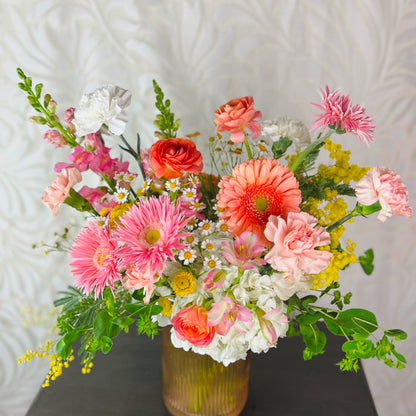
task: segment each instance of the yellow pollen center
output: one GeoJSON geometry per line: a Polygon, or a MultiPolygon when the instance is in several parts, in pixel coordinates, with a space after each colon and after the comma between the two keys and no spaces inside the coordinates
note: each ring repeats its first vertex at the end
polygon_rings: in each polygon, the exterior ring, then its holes
{"type": "Polygon", "coordinates": [[[210,224],[206,223],[205,223],[202,228],[205,230],[209,230],[211,228],[210,224]]]}
{"type": "Polygon", "coordinates": [[[170,183],[169,186],[171,189],[175,189],[177,186],[177,184],[173,182],[174,183],[170,183]]]}
{"type": "Polygon", "coordinates": [[[192,253],[188,251],[184,253],[184,258],[188,260],[192,258],[192,253]]]}
{"type": "Polygon", "coordinates": [[[216,267],[217,264],[215,260],[209,260],[208,263],[207,263],[210,268],[212,268],[216,267]]]}
{"type": "Polygon", "coordinates": [[[255,200],[255,205],[258,210],[263,212],[267,209],[268,205],[268,201],[265,199],[260,197],[255,200]]]}
{"type": "Polygon", "coordinates": [[[207,251],[208,250],[212,250],[214,247],[212,243],[207,243],[206,246],[207,251]]]}
{"type": "Polygon", "coordinates": [[[194,236],[191,235],[187,237],[186,238],[187,243],[193,243],[195,239],[194,236]]]}
{"type": "Polygon", "coordinates": [[[193,195],[193,192],[187,192],[186,195],[186,197],[190,198],[193,197],[194,193],[193,195]]]}
{"type": "Polygon", "coordinates": [[[158,230],[154,229],[149,231],[148,231],[145,236],[145,239],[147,243],[152,244],[156,243],[159,239],[160,237],[160,233],[158,230]]]}
{"type": "Polygon", "coordinates": [[[120,192],[117,196],[119,200],[122,200],[125,196],[126,195],[122,192],[120,192]]]}
{"type": "Polygon", "coordinates": [[[224,232],[228,231],[228,226],[225,224],[221,224],[220,229],[223,233],[224,232]]]}

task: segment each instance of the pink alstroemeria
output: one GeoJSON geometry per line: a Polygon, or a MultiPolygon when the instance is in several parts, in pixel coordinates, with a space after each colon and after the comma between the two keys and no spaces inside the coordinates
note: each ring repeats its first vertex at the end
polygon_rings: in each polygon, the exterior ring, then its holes
{"type": "Polygon", "coordinates": [[[312,130],[323,127],[323,132],[329,126],[334,126],[335,129],[339,128],[356,135],[367,144],[373,140],[373,133],[375,126],[372,117],[365,114],[365,109],[360,105],[352,105],[349,96],[341,94],[339,91],[330,92],[328,85],[321,92],[322,100],[321,104],[311,103],[322,110],[324,114],[316,115],[317,119],[310,129],[312,130]]]}
{"type": "Polygon", "coordinates": [[[221,269],[214,269],[209,271],[202,284],[204,290],[207,291],[217,288],[220,289],[224,283],[225,281],[226,275],[226,271],[221,269]]]}
{"type": "Polygon", "coordinates": [[[221,301],[217,302],[214,306],[208,313],[208,325],[215,327],[216,332],[221,335],[227,335],[233,325],[237,331],[241,333],[247,332],[253,326],[252,315],[249,309],[244,306],[236,304],[230,297],[224,297],[221,301]]]}
{"type": "Polygon", "coordinates": [[[98,174],[103,174],[108,177],[113,178],[114,176],[114,171],[113,160],[110,156],[109,148],[104,147],[98,151],[94,154],[90,163],[90,169],[94,172],[98,174]]]}
{"type": "Polygon", "coordinates": [[[287,324],[288,320],[287,316],[283,314],[280,310],[276,309],[272,309],[267,313],[263,314],[263,312],[258,309],[257,314],[259,321],[260,327],[263,335],[268,342],[270,346],[274,345],[276,343],[278,336],[276,332],[276,326],[280,326],[282,324],[287,324]]]}
{"type": "Polygon", "coordinates": [[[246,231],[235,238],[233,244],[228,241],[222,241],[223,256],[228,262],[242,269],[253,269],[261,265],[267,264],[265,260],[257,257],[261,255],[264,250],[264,246],[258,243],[258,237],[253,232],[246,231]]]}

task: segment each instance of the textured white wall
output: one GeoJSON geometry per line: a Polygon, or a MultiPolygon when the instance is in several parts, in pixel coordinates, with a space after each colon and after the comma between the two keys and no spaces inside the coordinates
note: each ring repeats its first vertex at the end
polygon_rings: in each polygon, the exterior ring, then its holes
{"type": "MultiPolygon", "coordinates": [[[[367,149],[348,137],[356,161],[368,166],[384,164],[401,173],[409,188],[412,203],[415,208],[416,182],[414,164],[416,153],[416,2],[412,0],[289,1],[285,0],[141,0],[0,0],[0,86],[0,416],[23,416],[38,389],[48,368],[40,360],[24,366],[16,366],[16,356],[48,339],[47,324],[27,327],[21,323],[20,312],[23,306],[36,308],[44,317],[56,292],[70,281],[65,255],[44,255],[30,248],[33,242],[53,239],[53,233],[65,226],[69,216],[51,219],[50,211],[38,200],[53,177],[52,164],[58,157],[52,146],[42,141],[40,129],[26,122],[30,112],[22,92],[17,89],[15,69],[19,65],[37,81],[42,81],[58,102],[61,111],[77,103],[82,93],[110,81],[132,91],[133,99],[127,136],[133,141],[138,130],[146,144],[152,143],[153,97],[151,81],[155,77],[173,102],[173,108],[189,131],[212,132],[213,110],[235,96],[252,95],[264,118],[287,115],[311,122],[315,110],[308,102],[319,100],[317,90],[327,84],[332,88],[341,88],[377,118],[376,141],[367,149]]],[[[354,232],[360,234],[363,249],[375,247],[377,268],[371,277],[364,277],[358,267],[345,271],[342,284],[355,289],[354,304],[372,309],[387,328],[403,327],[411,336],[399,349],[409,358],[408,368],[401,371],[391,370],[376,361],[365,363],[365,369],[380,416],[416,415],[415,385],[416,377],[415,258],[415,220],[393,218],[383,225],[372,219],[354,224],[354,232]]]]}

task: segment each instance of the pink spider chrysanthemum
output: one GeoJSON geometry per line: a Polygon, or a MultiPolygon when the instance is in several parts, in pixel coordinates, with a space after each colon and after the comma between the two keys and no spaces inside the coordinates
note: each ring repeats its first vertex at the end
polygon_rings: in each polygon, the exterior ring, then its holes
{"type": "Polygon", "coordinates": [[[170,196],[162,196],[158,198],[153,197],[145,200],[141,200],[138,204],[133,206],[119,221],[118,226],[113,235],[120,245],[117,251],[119,259],[119,267],[123,268],[132,263],[136,265],[138,269],[145,269],[148,265],[151,278],[152,280],[155,274],[160,276],[165,266],[166,258],[174,260],[173,251],[182,249],[187,246],[180,240],[188,235],[188,233],[181,233],[190,218],[182,211],[181,206],[170,201],[170,196]]]}
{"type": "Polygon", "coordinates": [[[356,135],[362,140],[367,143],[372,142],[374,138],[373,133],[375,126],[372,117],[365,114],[365,109],[360,105],[352,105],[349,96],[341,94],[339,91],[330,92],[328,85],[321,92],[322,100],[321,104],[311,103],[324,111],[323,114],[316,115],[317,118],[310,130],[323,127],[324,131],[329,125],[341,129],[356,135]]]}
{"type": "Polygon", "coordinates": [[[239,164],[234,168],[230,177],[223,177],[219,185],[220,190],[217,196],[218,205],[223,211],[220,219],[224,220],[234,236],[241,235],[245,230],[257,235],[259,244],[270,248],[272,243],[264,237],[264,230],[270,215],[286,217],[289,212],[300,212],[301,194],[298,182],[291,171],[274,159],[261,158],[257,160],[251,159],[239,164]]]}
{"type": "Polygon", "coordinates": [[[104,228],[98,226],[94,223],[90,223],[82,231],[75,240],[74,244],[69,253],[72,258],[70,265],[72,268],[72,272],[77,278],[74,285],[82,289],[87,296],[93,291],[96,298],[103,293],[105,286],[109,286],[113,291],[114,281],[121,279],[121,276],[117,268],[117,259],[115,255],[115,251],[117,247],[116,243],[111,239],[108,231],[104,228]]]}

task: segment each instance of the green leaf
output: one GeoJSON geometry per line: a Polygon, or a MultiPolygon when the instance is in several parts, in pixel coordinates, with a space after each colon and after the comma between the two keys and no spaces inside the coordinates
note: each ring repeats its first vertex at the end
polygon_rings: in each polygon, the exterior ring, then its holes
{"type": "Polygon", "coordinates": [[[81,334],[80,330],[77,330],[69,332],[57,343],[56,347],[56,351],[60,357],[64,360],[68,358],[71,353],[72,347],[72,345],[75,341],[81,334]]]}
{"type": "Polygon", "coordinates": [[[293,141],[286,137],[281,136],[278,141],[274,142],[272,146],[273,156],[276,160],[277,159],[281,158],[289,147],[291,146],[292,142],[293,141]]]}
{"type": "Polygon", "coordinates": [[[296,319],[300,326],[301,325],[308,325],[316,323],[322,316],[319,312],[315,312],[317,313],[307,314],[301,314],[296,316],[296,319]]]}
{"type": "Polygon", "coordinates": [[[106,336],[103,336],[101,339],[101,350],[104,354],[108,354],[110,351],[113,345],[113,343],[112,339],[106,336]]]}
{"type": "Polygon", "coordinates": [[[344,328],[352,329],[355,332],[369,334],[375,331],[378,327],[377,321],[375,315],[371,312],[364,309],[360,309],[356,308],[343,311],[338,315],[337,320],[338,325],[344,328]]]}
{"type": "Polygon", "coordinates": [[[373,249],[368,249],[364,254],[364,256],[359,256],[359,261],[364,271],[367,275],[369,275],[373,272],[374,268],[374,263],[373,265],[374,258],[374,254],[373,249]]]}
{"type": "Polygon", "coordinates": [[[394,350],[392,350],[393,355],[401,362],[403,363],[407,363],[407,361],[403,355],[399,353],[394,350]]]}
{"type": "Polygon", "coordinates": [[[94,336],[99,339],[106,336],[112,338],[113,338],[119,334],[121,328],[117,325],[113,323],[111,317],[105,309],[95,316],[93,327],[94,336]]]}
{"type": "Polygon", "coordinates": [[[158,314],[164,309],[160,306],[158,305],[154,305],[148,304],[150,305],[142,304],[126,304],[125,307],[126,311],[135,316],[143,316],[145,317],[158,314]]]}
{"type": "Polygon", "coordinates": [[[83,197],[76,191],[72,188],[71,187],[69,194],[69,196],[65,199],[64,203],[76,209],[81,212],[89,212],[95,215],[97,215],[96,211],[94,209],[89,201],[83,197]]]}
{"type": "Polygon", "coordinates": [[[390,330],[383,331],[385,335],[393,337],[397,340],[405,340],[407,337],[407,333],[400,329],[390,329],[390,330]]]}
{"type": "Polygon", "coordinates": [[[369,358],[372,356],[374,348],[373,343],[369,340],[353,340],[351,341],[347,341],[343,344],[342,349],[346,354],[348,358],[359,358],[364,359],[369,358]]]}
{"type": "Polygon", "coordinates": [[[320,331],[314,323],[310,325],[299,325],[300,331],[302,335],[304,342],[306,346],[311,352],[314,355],[320,354],[323,350],[326,344],[326,337],[324,333],[320,331]]]}

